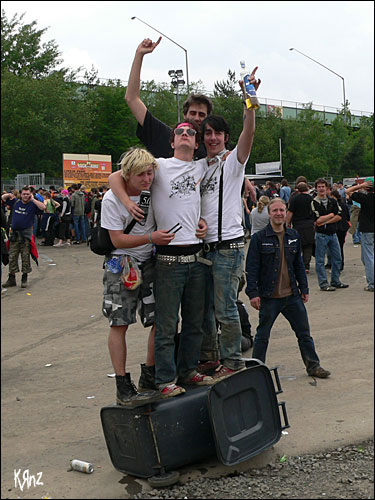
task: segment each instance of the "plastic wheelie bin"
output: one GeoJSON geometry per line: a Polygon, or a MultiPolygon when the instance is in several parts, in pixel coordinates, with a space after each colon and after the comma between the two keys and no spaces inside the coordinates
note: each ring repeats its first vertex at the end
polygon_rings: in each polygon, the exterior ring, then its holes
{"type": "Polygon", "coordinates": [[[121,406],[108,406],[101,409],[101,419],[104,435],[111,460],[115,468],[121,472],[143,478],[148,478],[152,487],[169,485],[178,481],[179,474],[175,469],[216,455],[224,465],[234,465],[253,457],[275,444],[280,439],[282,430],[289,427],[285,404],[277,401],[277,394],[282,392],[276,368],[269,369],[261,362],[255,359],[247,359],[247,369],[237,373],[213,385],[192,388],[187,386],[187,393],[130,410],[121,406]],[[281,407],[285,425],[281,426],[280,406],[281,407]]]}

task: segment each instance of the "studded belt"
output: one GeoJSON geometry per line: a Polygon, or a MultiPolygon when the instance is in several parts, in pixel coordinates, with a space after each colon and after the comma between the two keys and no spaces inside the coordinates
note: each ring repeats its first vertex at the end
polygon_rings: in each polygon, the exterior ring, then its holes
{"type": "Polygon", "coordinates": [[[205,252],[206,253],[222,249],[222,250],[227,249],[237,249],[244,248],[245,244],[243,238],[236,238],[236,239],[219,242],[204,243],[203,248],[205,252]]]}
{"type": "Polygon", "coordinates": [[[202,251],[198,252],[198,253],[190,255],[178,255],[174,256],[170,255],[163,255],[157,254],[156,259],[163,262],[172,263],[178,263],[183,264],[196,262],[200,262],[206,265],[211,266],[212,262],[202,257],[203,253],[202,251]]]}

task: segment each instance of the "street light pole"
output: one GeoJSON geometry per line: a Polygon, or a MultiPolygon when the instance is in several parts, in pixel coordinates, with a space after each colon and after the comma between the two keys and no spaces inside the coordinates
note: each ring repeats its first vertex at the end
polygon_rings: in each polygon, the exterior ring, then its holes
{"type": "Polygon", "coordinates": [[[182,49],[185,53],[186,76],[187,89],[187,93],[189,93],[189,85],[188,66],[188,62],[187,49],[186,49],[176,42],[169,37],[153,27],[139,18],[135,16],[134,16],[130,18],[132,19],[131,20],[137,19],[141,22],[160,34],[182,49]]]}
{"type": "Polygon", "coordinates": [[[180,103],[179,90],[179,86],[185,84],[185,82],[182,78],[183,74],[182,70],[168,70],[168,75],[172,78],[172,82],[171,82],[174,88],[176,88],[177,96],[177,102],[178,122],[180,122],[180,103]]]}
{"type": "Polygon", "coordinates": [[[329,71],[333,73],[337,76],[342,79],[343,85],[343,95],[344,103],[343,101],[344,108],[345,110],[346,105],[345,88],[344,77],[343,77],[329,68],[307,55],[299,51],[299,50],[295,48],[291,48],[289,49],[290,51],[294,50],[318,64],[320,65],[329,71]]]}

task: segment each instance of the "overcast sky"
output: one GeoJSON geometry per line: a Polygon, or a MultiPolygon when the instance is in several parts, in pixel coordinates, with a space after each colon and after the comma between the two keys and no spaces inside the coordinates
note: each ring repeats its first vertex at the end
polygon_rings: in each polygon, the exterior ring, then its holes
{"type": "MultiPolygon", "coordinates": [[[[38,28],[48,28],[42,41],[55,40],[62,55],[64,65],[75,69],[80,66],[90,69],[92,65],[97,69],[99,78],[119,79],[127,82],[136,47],[146,37],[156,40],[160,35],[138,20],[130,20],[135,16],[164,34],[187,50],[189,78],[190,82],[201,80],[207,92],[213,90],[215,81],[226,80],[228,69],[234,70],[239,78],[239,60],[244,59],[249,69],[258,66],[257,76],[262,80],[258,93],[259,97],[272,100],[295,101],[336,108],[340,108],[343,101],[343,81],[336,73],[344,78],[346,97],[350,103],[350,110],[374,112],[374,3],[370,1],[313,1],[243,1],[190,1],[170,2],[92,1],[88,2],[74,1],[3,1],[2,6],[9,20],[16,13],[25,13],[24,22],[38,21],[38,28]],[[330,71],[305,56],[307,56],[328,67],[330,71]],[[289,50],[292,46],[306,55],[289,50]]],[[[168,69],[182,69],[186,80],[185,51],[164,37],[153,53],[145,57],[141,77],[143,81],[169,82],[168,69]]]]}

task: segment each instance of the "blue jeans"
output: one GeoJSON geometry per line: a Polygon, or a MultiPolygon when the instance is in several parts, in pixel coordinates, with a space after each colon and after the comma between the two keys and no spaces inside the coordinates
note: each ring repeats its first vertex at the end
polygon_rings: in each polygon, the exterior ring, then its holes
{"type": "Polygon", "coordinates": [[[326,274],[325,265],[324,261],[327,250],[329,250],[331,267],[331,284],[340,284],[340,274],[342,262],[340,246],[336,234],[328,235],[320,233],[315,233],[315,268],[320,288],[328,285],[327,272],[326,274]]]}
{"type": "Polygon", "coordinates": [[[214,360],[220,358],[225,366],[233,370],[237,370],[245,366],[242,360],[241,345],[242,330],[236,301],[238,293],[239,284],[244,264],[244,249],[229,249],[227,250],[218,250],[206,253],[206,258],[212,262],[212,266],[206,268],[206,289],[205,312],[203,327],[204,334],[200,358],[201,361],[214,360]],[[218,350],[217,331],[215,317],[220,324],[221,333],[220,338],[220,356],[218,350]]]}
{"type": "Polygon", "coordinates": [[[199,262],[189,263],[172,263],[157,261],[155,268],[155,281],[154,285],[155,305],[155,322],[156,326],[155,339],[155,382],[162,387],[176,380],[176,376],[185,380],[195,373],[197,368],[202,340],[202,325],[204,309],[205,265],[199,262]],[[182,319],[177,356],[177,366],[175,360],[175,338],[179,317],[180,306],[182,319]]]}
{"type": "Polygon", "coordinates": [[[73,219],[74,227],[75,231],[76,241],[86,241],[86,232],[85,219],[85,215],[73,215],[73,219]]]}
{"type": "Polygon", "coordinates": [[[361,260],[365,267],[366,278],[368,285],[368,287],[374,289],[374,233],[361,233],[361,260]]]}
{"type": "Polygon", "coordinates": [[[297,338],[300,352],[307,371],[308,372],[319,366],[320,362],[315,350],[314,341],[310,334],[310,330],[307,312],[300,295],[292,295],[284,298],[261,298],[261,305],[259,313],[259,323],[255,336],[252,357],[265,362],[268,345],[272,326],[280,313],[288,320],[297,338]]]}
{"type": "Polygon", "coordinates": [[[361,233],[359,231],[359,227],[358,224],[355,232],[352,236],[353,244],[357,244],[361,243],[361,233]]]}

